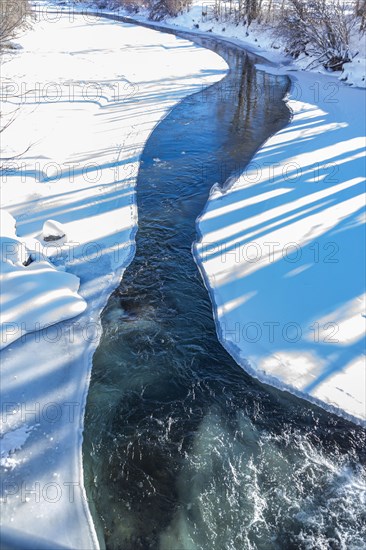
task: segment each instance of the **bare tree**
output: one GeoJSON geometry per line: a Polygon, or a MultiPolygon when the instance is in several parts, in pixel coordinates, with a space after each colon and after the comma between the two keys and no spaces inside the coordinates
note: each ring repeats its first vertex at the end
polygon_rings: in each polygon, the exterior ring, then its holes
{"type": "Polygon", "coordinates": [[[355,11],[356,15],[360,18],[360,29],[363,33],[366,29],[366,0],[357,0],[356,2],[355,11]]]}
{"type": "Polygon", "coordinates": [[[10,40],[14,37],[17,30],[25,24],[27,15],[29,15],[30,11],[28,0],[0,0],[0,11],[1,9],[0,18],[0,46],[1,48],[10,40]]]}

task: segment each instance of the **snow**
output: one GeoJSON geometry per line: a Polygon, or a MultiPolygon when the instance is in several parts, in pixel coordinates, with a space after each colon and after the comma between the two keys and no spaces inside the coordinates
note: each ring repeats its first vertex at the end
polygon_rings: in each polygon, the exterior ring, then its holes
{"type": "MultiPolygon", "coordinates": [[[[199,30],[212,33],[211,37],[215,35],[241,41],[243,45],[263,54],[267,58],[285,66],[299,70],[310,70],[315,73],[328,73],[325,69],[321,67],[314,57],[310,55],[302,55],[296,60],[287,55],[285,42],[269,24],[253,22],[250,26],[239,25],[223,20],[216,21],[213,16],[214,10],[214,2],[208,2],[202,3],[197,0],[193,0],[193,4],[190,10],[174,18],[167,18],[165,22],[170,25],[188,29],[196,30],[198,25],[199,30]],[[208,14],[203,17],[202,13],[208,14]]],[[[365,36],[361,36],[356,25],[352,30],[350,45],[350,50],[354,56],[352,62],[345,64],[343,70],[334,73],[340,80],[346,81],[349,85],[366,88],[366,41],[365,36]]]]}
{"type": "Polygon", "coordinates": [[[15,219],[7,212],[0,209],[1,227],[0,237],[1,243],[1,269],[0,276],[1,294],[0,298],[1,318],[0,332],[1,336],[0,350],[26,334],[74,317],[86,310],[86,302],[78,293],[80,279],[71,273],[66,273],[52,264],[43,254],[37,254],[37,242],[30,239],[26,242],[18,239],[15,230],[15,219]]]}
{"type": "Polygon", "coordinates": [[[98,544],[85,493],[81,453],[83,416],[93,355],[101,335],[100,312],[134,254],[134,237],[137,225],[135,187],[140,155],[151,131],[180,99],[222,78],[228,67],[220,57],[187,41],[132,25],[86,17],[43,17],[17,39],[21,47],[4,54],[2,66],[2,111],[6,121],[15,118],[2,135],[6,171],[1,177],[2,228],[6,308],[4,322],[15,323],[16,334],[6,333],[6,348],[1,351],[2,431],[2,539],[24,548],[97,548],[98,544]],[[59,240],[44,240],[45,235],[66,235],[59,240]]]}
{"type": "Polygon", "coordinates": [[[199,239],[195,246],[195,253],[212,297],[220,339],[242,367],[261,380],[305,398],[360,424],[366,424],[365,323],[365,200],[364,195],[365,173],[365,91],[339,84],[334,77],[318,75],[315,89],[313,74],[298,72],[292,75],[293,86],[287,101],[293,115],[291,123],[264,144],[238,179],[225,191],[214,188],[204,212],[198,221],[199,239]]]}

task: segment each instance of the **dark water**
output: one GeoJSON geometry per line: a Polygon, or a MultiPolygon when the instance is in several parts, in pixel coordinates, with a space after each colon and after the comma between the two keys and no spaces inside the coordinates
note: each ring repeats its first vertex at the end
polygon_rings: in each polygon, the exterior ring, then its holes
{"type": "Polygon", "coordinates": [[[154,130],[144,150],[137,185],[139,220],[136,255],[116,292],[111,297],[102,317],[104,335],[95,356],[86,414],[84,450],[85,481],[96,523],[108,549],[128,550],[319,549],[357,549],[366,548],[365,475],[365,433],[361,429],[286,394],[263,385],[247,376],[218,342],[208,295],[192,258],[191,245],[196,236],[195,221],[203,208],[213,183],[224,184],[227,177],[243,168],[263,141],[287,122],[289,114],[282,99],[289,83],[285,77],[273,77],[255,69],[252,58],[236,48],[201,41],[227,59],[231,70],[223,81],[185,100],[154,130]]]}

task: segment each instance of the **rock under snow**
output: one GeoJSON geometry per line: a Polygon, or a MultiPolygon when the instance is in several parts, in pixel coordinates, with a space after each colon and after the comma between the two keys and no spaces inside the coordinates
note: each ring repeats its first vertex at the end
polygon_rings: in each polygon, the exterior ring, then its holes
{"type": "MultiPolygon", "coordinates": [[[[75,317],[86,309],[86,302],[78,293],[80,282],[79,278],[70,273],[66,273],[56,267],[42,254],[33,251],[17,237],[15,228],[16,222],[12,215],[4,209],[0,211],[1,224],[0,228],[1,256],[0,281],[1,290],[0,305],[1,313],[0,338],[0,350],[27,333],[42,330],[61,321],[75,317]]],[[[54,222],[56,230],[60,232],[61,224],[54,222]]]]}
{"type": "Polygon", "coordinates": [[[47,220],[43,225],[42,236],[45,241],[55,241],[66,238],[66,234],[62,224],[54,220],[47,220]]]}

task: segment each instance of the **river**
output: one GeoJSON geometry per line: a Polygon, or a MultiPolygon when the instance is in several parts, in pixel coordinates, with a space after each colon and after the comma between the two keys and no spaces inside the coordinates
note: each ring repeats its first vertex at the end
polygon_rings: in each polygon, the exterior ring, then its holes
{"type": "Polygon", "coordinates": [[[365,431],[295,397],[259,383],[246,374],[218,342],[210,301],[190,249],[196,238],[196,219],[204,207],[213,184],[224,186],[229,176],[239,174],[263,142],[288,122],[289,113],[283,99],[290,83],[287,77],[269,75],[254,66],[258,59],[239,48],[199,36],[193,40],[225,57],[231,70],[222,81],[182,101],[153,131],[143,151],[137,184],[139,223],[136,242],[136,254],[117,290],[112,294],[102,316],[103,335],[94,360],[86,413],[83,451],[86,489],[102,547],[115,550],[183,550],[356,549],[365,548],[365,431]]]}

